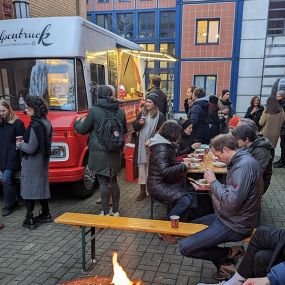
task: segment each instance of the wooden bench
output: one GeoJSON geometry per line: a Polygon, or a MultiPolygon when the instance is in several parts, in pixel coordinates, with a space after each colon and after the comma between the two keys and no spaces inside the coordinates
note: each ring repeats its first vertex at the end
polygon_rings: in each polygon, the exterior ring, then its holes
{"type": "MultiPolygon", "coordinates": [[[[81,229],[82,241],[82,270],[86,273],[86,258],[85,254],[86,250],[86,236],[91,232],[91,262],[95,264],[95,228],[113,229],[131,231],[135,231],[155,233],[175,235],[178,236],[189,236],[207,228],[207,225],[190,223],[179,222],[179,228],[172,228],[170,221],[135,218],[124,217],[102,216],[91,214],[77,213],[73,213],[67,212],[58,217],[54,221],[55,223],[69,225],[78,227],[81,229]],[[89,230],[85,228],[90,228],[89,230]]],[[[249,242],[250,237],[243,240],[243,242],[249,242]]]]}

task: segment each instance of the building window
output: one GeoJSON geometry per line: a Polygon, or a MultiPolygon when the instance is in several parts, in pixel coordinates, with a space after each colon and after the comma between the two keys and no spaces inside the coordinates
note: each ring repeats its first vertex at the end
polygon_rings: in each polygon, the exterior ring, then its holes
{"type": "Polygon", "coordinates": [[[133,37],[133,13],[123,13],[121,14],[117,14],[117,34],[128,39],[134,38],[133,37]]]}
{"type": "Polygon", "coordinates": [[[139,13],[139,38],[154,38],[155,32],[155,13],[153,12],[146,12],[144,13],[139,13]]]}
{"type": "Polygon", "coordinates": [[[131,2],[131,0],[119,0],[119,2],[131,2]]]}
{"type": "Polygon", "coordinates": [[[112,31],[112,15],[110,14],[98,14],[100,15],[96,15],[96,23],[97,25],[102,27],[108,30],[112,31]]]}
{"type": "Polygon", "coordinates": [[[92,22],[92,14],[89,14],[88,12],[87,16],[87,20],[91,22],[92,22]]]}
{"type": "Polygon", "coordinates": [[[216,94],[216,89],[217,75],[195,75],[194,78],[194,86],[200,87],[205,89],[206,90],[206,94],[207,96],[216,94]]]}
{"type": "Polygon", "coordinates": [[[174,38],[175,36],[175,11],[169,11],[165,12],[161,12],[160,15],[160,37],[163,38],[174,38]]]}
{"type": "MultiPolygon", "coordinates": [[[[154,52],[155,50],[155,44],[153,43],[140,43],[139,45],[145,49],[143,50],[154,52]]],[[[150,60],[145,61],[147,62],[146,68],[151,69],[155,68],[154,67],[154,61],[150,60]]]]}
{"type": "Polygon", "coordinates": [[[285,16],[284,18],[285,12],[285,1],[275,0],[270,0],[269,10],[268,25],[268,29],[267,31],[268,35],[273,35],[271,36],[278,35],[285,35],[285,16]]]}
{"type": "Polygon", "coordinates": [[[198,19],[196,22],[196,44],[218,44],[219,42],[219,36],[220,38],[219,32],[220,20],[218,19],[198,19]]]}
{"type": "MultiPolygon", "coordinates": [[[[175,53],[174,43],[160,43],[160,52],[162,52],[169,53],[174,55],[175,53]]],[[[160,63],[160,68],[174,68],[174,62],[162,61],[158,62],[160,63]]]]}
{"type": "Polygon", "coordinates": [[[109,0],[98,0],[98,3],[109,3],[109,0]]]}

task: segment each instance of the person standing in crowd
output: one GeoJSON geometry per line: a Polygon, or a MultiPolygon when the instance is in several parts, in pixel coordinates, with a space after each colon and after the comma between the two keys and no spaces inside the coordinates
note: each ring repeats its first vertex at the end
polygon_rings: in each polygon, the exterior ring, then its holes
{"type": "Polygon", "coordinates": [[[209,142],[209,130],[208,109],[208,101],[205,96],[206,96],[206,91],[202,88],[196,88],[193,93],[192,98],[194,102],[192,107],[189,111],[188,115],[188,119],[193,128],[193,130],[192,135],[194,139],[204,144],[210,143],[209,142]]]}
{"type": "Polygon", "coordinates": [[[161,78],[160,77],[156,75],[157,76],[152,77],[151,83],[152,81],[152,87],[149,91],[148,94],[154,93],[158,95],[157,106],[160,112],[166,117],[166,115],[168,111],[168,106],[167,97],[165,93],[161,90],[160,86],[161,82],[161,78]]]}
{"type": "Polygon", "coordinates": [[[238,259],[243,253],[243,248],[238,246],[232,247],[218,247],[218,245],[227,242],[241,241],[243,239],[250,236],[255,227],[261,204],[261,199],[263,191],[263,183],[259,163],[249,154],[247,150],[242,149],[238,150],[236,139],[230,134],[221,134],[211,140],[211,149],[213,153],[221,161],[227,164],[227,171],[226,184],[220,183],[216,178],[214,173],[210,170],[205,170],[204,178],[210,185],[210,190],[212,194],[212,200],[215,213],[196,219],[191,223],[199,223],[208,225],[208,228],[182,240],[179,246],[181,254],[188,257],[212,261],[217,268],[217,272],[213,277],[218,280],[223,280],[229,278],[236,270],[234,265],[238,259]]]}
{"type": "Polygon", "coordinates": [[[18,170],[20,170],[20,157],[19,152],[16,148],[16,136],[23,136],[25,128],[23,122],[17,118],[10,104],[5,100],[0,100],[0,169],[2,172],[2,180],[4,199],[4,207],[2,211],[2,216],[7,216],[11,214],[20,207],[20,206],[17,200],[17,186],[13,177],[13,173],[18,170]]]}
{"type": "Polygon", "coordinates": [[[119,216],[120,189],[117,180],[117,176],[121,168],[122,155],[124,136],[127,131],[125,114],[124,111],[119,108],[119,101],[113,96],[113,92],[111,88],[103,85],[99,85],[96,90],[98,99],[97,101],[86,116],[79,116],[74,123],[74,127],[77,132],[84,135],[89,133],[88,149],[89,153],[88,160],[88,169],[96,175],[100,186],[102,205],[101,215],[110,216],[108,215],[119,216]],[[108,131],[112,132],[115,127],[117,128],[114,133],[118,139],[114,145],[107,145],[113,141],[111,141],[113,133],[109,133],[108,131]],[[115,120],[117,126],[109,126],[109,123],[115,120]],[[109,206],[111,196],[112,197],[113,207],[111,210],[109,206]],[[108,137],[110,138],[108,142],[108,137]]]}
{"type": "Polygon", "coordinates": [[[226,120],[224,116],[219,117],[219,111],[218,100],[219,100],[217,96],[213,95],[212,94],[209,98],[209,104],[208,111],[210,130],[210,138],[212,138],[219,134],[220,134],[221,124],[223,124],[225,121],[226,120]]]}
{"type": "Polygon", "coordinates": [[[259,121],[264,110],[264,108],[260,103],[260,98],[257,96],[255,96],[251,99],[250,104],[250,108],[249,106],[245,115],[245,118],[248,118],[254,121],[257,127],[258,131],[260,131],[261,127],[259,124],[259,121]]]}
{"type": "Polygon", "coordinates": [[[232,118],[233,114],[232,103],[230,100],[230,92],[228,89],[224,89],[223,88],[221,97],[219,99],[218,104],[220,111],[219,109],[219,114],[221,117],[224,116],[225,120],[221,125],[221,133],[227,133],[228,131],[228,123],[231,118],[232,118]]]}
{"type": "MultiPolygon", "coordinates": [[[[280,168],[285,167],[285,122],[284,122],[281,128],[280,135],[280,142],[281,156],[279,160],[273,163],[274,168],[280,168]]],[[[276,98],[279,104],[283,109],[285,113],[285,91],[283,90],[279,90],[276,94],[276,98]]]]}
{"type": "Polygon", "coordinates": [[[159,99],[158,95],[154,93],[150,93],[146,98],[144,106],[142,110],[137,116],[136,121],[133,123],[134,131],[138,133],[136,140],[135,146],[134,165],[134,175],[136,179],[138,176],[138,183],[140,186],[140,192],[136,199],[137,201],[141,201],[147,197],[146,191],[146,187],[148,172],[149,155],[148,146],[146,146],[146,142],[151,138],[165,121],[165,116],[159,111],[158,106],[159,99]]]}
{"type": "MultiPolygon", "coordinates": [[[[269,226],[261,226],[256,231],[250,241],[243,258],[235,274],[227,281],[217,284],[210,284],[213,285],[281,285],[285,284],[285,230],[269,226]]],[[[208,285],[204,283],[200,283],[196,285],[208,285]]]]}
{"type": "Polygon", "coordinates": [[[196,87],[197,86],[191,86],[191,87],[187,89],[186,99],[184,101],[184,107],[186,115],[188,115],[189,111],[190,107],[191,108],[193,104],[192,96],[194,91],[196,87]]]}
{"type": "Polygon", "coordinates": [[[249,152],[260,164],[263,175],[264,189],[264,193],[266,192],[270,184],[272,173],[272,163],[273,159],[271,155],[271,145],[270,140],[266,138],[261,136],[257,137],[256,132],[257,127],[253,128],[248,125],[244,124],[245,125],[238,126],[232,131],[232,135],[236,138],[239,148],[246,148],[249,152]]]}
{"type": "Polygon", "coordinates": [[[193,138],[192,133],[193,129],[192,125],[189,120],[186,120],[182,125],[183,130],[182,131],[181,137],[179,141],[177,156],[182,156],[180,155],[188,154],[194,152],[194,150],[201,147],[201,143],[194,139],[193,138]]]}
{"type": "MultiPolygon", "coordinates": [[[[180,217],[180,221],[187,221],[189,217],[192,198],[190,194],[185,189],[184,183],[187,170],[187,166],[183,163],[176,162],[176,157],[177,143],[181,135],[182,127],[174,121],[168,121],[163,124],[156,135],[149,142],[150,149],[152,154],[149,161],[149,172],[147,182],[147,188],[151,197],[163,204],[172,206],[171,208],[169,216],[175,215],[180,217]]],[[[166,243],[176,243],[176,237],[171,235],[161,235],[166,243]]]]}
{"type": "Polygon", "coordinates": [[[262,128],[260,132],[264,135],[263,136],[269,139],[272,147],[271,152],[272,157],[274,158],[275,153],[275,149],[277,144],[281,129],[281,128],[285,121],[285,114],[283,109],[279,104],[276,98],[274,97],[269,97],[267,100],[266,107],[260,119],[259,123],[262,128]]]}
{"type": "Polygon", "coordinates": [[[48,111],[48,107],[45,101],[40,96],[27,96],[25,110],[28,115],[31,119],[29,126],[24,134],[24,142],[18,142],[17,147],[22,153],[21,189],[21,197],[25,200],[27,211],[26,218],[23,223],[23,226],[31,230],[35,229],[37,223],[48,223],[52,222],[51,216],[49,210],[48,200],[50,199],[50,192],[48,176],[48,167],[51,149],[52,137],[52,127],[50,122],[47,118],[48,111]],[[38,199],[42,208],[41,214],[34,218],[33,213],[35,202],[38,199]]]}

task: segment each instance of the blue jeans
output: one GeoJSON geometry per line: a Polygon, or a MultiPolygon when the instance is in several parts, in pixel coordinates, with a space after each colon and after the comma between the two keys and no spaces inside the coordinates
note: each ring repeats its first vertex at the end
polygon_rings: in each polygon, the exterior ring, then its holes
{"type": "Polygon", "coordinates": [[[6,170],[2,171],[2,181],[3,187],[4,199],[5,207],[8,207],[6,208],[11,209],[14,204],[16,200],[17,190],[15,183],[13,180],[13,170],[5,169],[6,170]]]}
{"type": "Polygon", "coordinates": [[[192,202],[192,198],[190,194],[189,195],[188,193],[184,195],[177,200],[171,205],[172,207],[170,211],[170,216],[175,215],[179,216],[181,221],[187,221],[187,219],[189,215],[191,202],[192,202]]]}
{"type": "Polygon", "coordinates": [[[209,225],[209,227],[191,236],[184,239],[180,242],[179,247],[181,254],[185,256],[194,258],[212,261],[217,268],[224,264],[228,256],[229,252],[229,247],[218,247],[218,245],[222,243],[229,242],[240,241],[247,236],[240,234],[233,231],[227,227],[217,218],[215,214],[211,214],[195,220],[191,223],[199,223],[209,225]]]}

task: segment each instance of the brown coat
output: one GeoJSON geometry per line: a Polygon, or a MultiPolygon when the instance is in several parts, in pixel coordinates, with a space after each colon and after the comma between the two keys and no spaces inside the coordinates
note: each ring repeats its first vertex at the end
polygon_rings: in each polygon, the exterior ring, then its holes
{"type": "Polygon", "coordinates": [[[285,119],[285,115],[283,109],[281,113],[272,114],[266,113],[266,108],[260,119],[259,123],[262,128],[261,131],[264,137],[268,138],[270,141],[273,148],[275,148],[277,144],[281,129],[283,122],[284,124],[285,119]]]}

